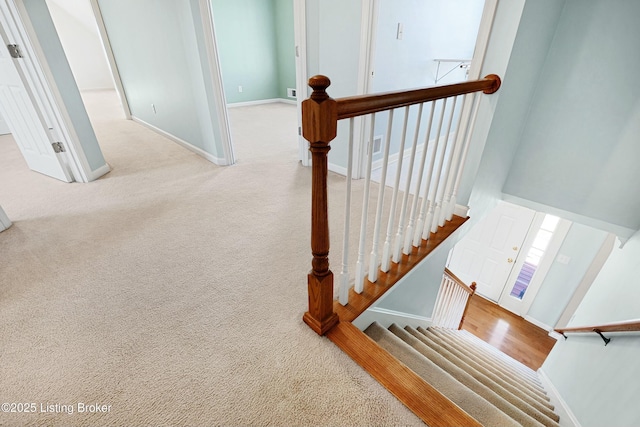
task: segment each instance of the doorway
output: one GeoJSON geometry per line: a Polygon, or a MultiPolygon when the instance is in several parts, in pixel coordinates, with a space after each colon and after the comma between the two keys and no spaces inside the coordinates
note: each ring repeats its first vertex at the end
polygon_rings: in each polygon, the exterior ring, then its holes
{"type": "Polygon", "coordinates": [[[527,313],[571,225],[571,221],[502,201],[486,217],[475,225],[464,238],[454,246],[449,255],[448,268],[467,283],[476,282],[479,295],[522,317],[527,313]]]}

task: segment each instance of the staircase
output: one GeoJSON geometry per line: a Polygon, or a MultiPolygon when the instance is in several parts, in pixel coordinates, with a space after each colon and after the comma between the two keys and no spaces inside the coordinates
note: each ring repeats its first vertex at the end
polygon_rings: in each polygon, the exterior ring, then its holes
{"type": "Polygon", "coordinates": [[[374,321],[364,332],[380,346],[407,366],[481,424],[487,426],[558,426],[559,419],[542,386],[536,372],[518,362],[465,331],[438,328],[416,329],[409,327],[401,328],[393,323],[387,330],[374,321]]]}

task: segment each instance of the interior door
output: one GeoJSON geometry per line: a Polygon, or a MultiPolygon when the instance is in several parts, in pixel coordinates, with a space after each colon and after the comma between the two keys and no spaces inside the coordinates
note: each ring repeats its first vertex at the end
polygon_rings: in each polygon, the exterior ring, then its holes
{"type": "Polygon", "coordinates": [[[73,180],[70,172],[54,149],[53,145],[54,141],[49,128],[34,95],[26,82],[26,78],[18,61],[29,61],[24,52],[26,44],[21,37],[14,20],[15,9],[5,0],[1,0],[0,5],[0,34],[3,44],[0,48],[0,113],[6,121],[17,144],[30,169],[69,183],[73,180]],[[22,56],[15,59],[9,52],[8,45],[16,45],[19,53],[14,50],[14,56],[22,56]]]}
{"type": "Polygon", "coordinates": [[[533,210],[501,201],[498,206],[485,218],[473,227],[467,235],[453,248],[448,267],[451,271],[466,283],[477,282],[477,293],[497,303],[507,281],[530,228],[535,215],[533,210]]]}

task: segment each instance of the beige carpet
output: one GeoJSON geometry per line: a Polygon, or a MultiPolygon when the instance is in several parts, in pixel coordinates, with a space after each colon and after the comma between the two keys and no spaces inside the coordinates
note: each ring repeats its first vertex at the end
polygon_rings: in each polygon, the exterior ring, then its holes
{"type": "MultiPolygon", "coordinates": [[[[421,425],[419,420],[374,380],[325,338],[318,337],[300,321],[306,306],[306,274],[310,267],[309,229],[310,171],[297,162],[294,109],[280,105],[272,116],[263,106],[230,111],[239,163],[229,168],[216,166],[135,123],[121,119],[113,92],[87,94],[87,101],[105,157],[114,170],[91,184],[65,184],[29,171],[10,137],[0,137],[0,204],[15,224],[0,235],[0,402],[36,403],[37,413],[0,413],[0,426],[46,425],[51,426],[363,425],[421,425]],[[79,403],[111,405],[107,413],[77,413],[79,403]],[[248,115],[262,121],[252,132],[246,122],[248,115]]],[[[331,185],[341,184],[341,179],[332,176],[331,185]]]]}

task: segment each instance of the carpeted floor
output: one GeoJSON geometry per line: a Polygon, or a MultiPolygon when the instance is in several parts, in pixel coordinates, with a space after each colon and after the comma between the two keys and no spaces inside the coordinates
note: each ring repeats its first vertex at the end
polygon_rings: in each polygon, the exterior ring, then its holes
{"type": "MultiPolygon", "coordinates": [[[[0,204],[15,225],[0,234],[0,403],[34,403],[35,413],[0,413],[0,425],[82,426],[337,425],[421,425],[417,418],[328,340],[319,337],[300,321],[306,306],[306,274],[310,267],[309,229],[310,171],[298,164],[293,106],[232,108],[231,117],[239,163],[230,167],[218,167],[133,122],[121,119],[114,93],[98,92],[85,95],[105,157],[114,170],[98,181],[87,184],[65,184],[28,170],[10,136],[0,137],[0,204]],[[260,121],[251,131],[248,116],[260,121]]],[[[332,175],[330,185],[340,184],[341,178],[332,175]]]]}

